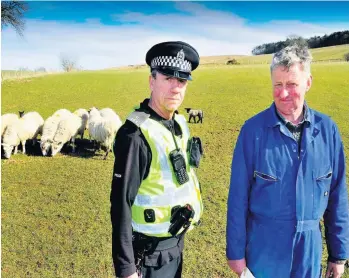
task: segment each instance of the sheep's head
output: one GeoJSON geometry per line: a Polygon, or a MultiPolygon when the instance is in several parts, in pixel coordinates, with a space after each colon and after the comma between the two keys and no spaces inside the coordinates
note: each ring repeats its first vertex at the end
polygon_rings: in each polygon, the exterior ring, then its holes
{"type": "Polygon", "coordinates": [[[51,156],[55,156],[62,148],[64,144],[63,142],[54,142],[56,141],[52,142],[51,147],[51,156]]]}
{"type": "Polygon", "coordinates": [[[191,108],[184,108],[188,114],[190,112],[191,108]]]}
{"type": "Polygon", "coordinates": [[[9,159],[11,156],[12,152],[14,148],[14,146],[12,145],[7,144],[3,143],[2,144],[4,152],[4,154],[5,158],[9,159]]]}
{"type": "Polygon", "coordinates": [[[19,117],[21,118],[24,114],[25,111],[18,111],[19,113],[19,117]]]}
{"type": "Polygon", "coordinates": [[[47,156],[50,150],[52,142],[51,140],[46,140],[48,141],[41,141],[40,144],[41,151],[43,156],[47,156]]]}

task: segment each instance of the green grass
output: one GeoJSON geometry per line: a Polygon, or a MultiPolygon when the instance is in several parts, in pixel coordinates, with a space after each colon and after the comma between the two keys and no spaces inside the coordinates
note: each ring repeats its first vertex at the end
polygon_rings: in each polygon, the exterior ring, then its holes
{"type": "MultiPolygon", "coordinates": [[[[101,152],[93,156],[83,155],[59,154],[53,158],[18,154],[9,160],[2,160],[2,274],[4,278],[10,277],[112,277],[110,208],[109,199],[113,162],[113,154],[104,162],[101,152]]],[[[191,134],[203,138],[205,156],[197,172],[202,186],[205,209],[202,226],[186,236],[184,278],[219,277],[234,277],[229,271],[225,257],[226,204],[229,184],[231,156],[239,130],[244,121],[269,106],[272,100],[268,65],[229,67],[225,66],[203,67],[194,72],[194,81],[189,84],[186,97],[179,112],[184,113],[184,107],[202,108],[205,112],[204,124],[190,124],[191,134]]],[[[2,85],[2,113],[36,110],[45,118],[61,107],[69,109],[96,107],[112,107],[124,120],[134,106],[149,96],[148,81],[148,70],[84,72],[58,75],[50,75],[29,79],[4,81],[2,85]]],[[[344,63],[315,64],[313,68],[314,84],[307,96],[308,105],[331,116],[338,124],[345,147],[347,165],[349,161],[349,127],[348,123],[349,105],[349,64],[344,63]]],[[[347,167],[347,178],[349,178],[349,167],[347,167]]]]}
{"type": "Polygon", "coordinates": [[[2,80],[15,79],[21,79],[25,78],[36,77],[51,74],[53,74],[53,72],[44,72],[25,70],[27,71],[17,70],[1,70],[1,78],[2,80]]]}
{"type": "MultiPolygon", "coordinates": [[[[272,54],[266,54],[264,55],[249,56],[239,55],[231,55],[215,56],[201,57],[201,64],[225,64],[228,60],[232,59],[236,59],[239,63],[243,65],[248,64],[269,64],[272,58],[272,54]]],[[[344,60],[344,54],[349,53],[349,44],[344,45],[334,46],[314,49],[310,50],[313,56],[313,61],[334,60],[340,59],[344,60]]]]}

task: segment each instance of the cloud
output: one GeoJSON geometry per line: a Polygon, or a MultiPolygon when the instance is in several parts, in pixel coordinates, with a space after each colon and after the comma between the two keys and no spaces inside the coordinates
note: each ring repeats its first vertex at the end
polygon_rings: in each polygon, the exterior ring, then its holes
{"type": "Polygon", "coordinates": [[[174,40],[183,40],[193,45],[197,49],[201,56],[216,55],[249,54],[254,47],[263,43],[285,40],[288,35],[295,34],[307,37],[328,34],[337,31],[349,29],[349,23],[315,24],[297,21],[272,21],[257,25],[230,12],[225,11],[209,10],[202,4],[187,2],[175,2],[176,12],[166,14],[162,13],[148,14],[131,12],[110,15],[117,25],[104,25],[99,18],[87,18],[84,23],[61,21],[27,20],[24,40],[17,36],[13,30],[6,28],[2,33],[2,69],[17,69],[21,67],[28,67],[32,69],[43,66],[49,69],[60,69],[59,57],[62,53],[75,56],[80,66],[85,69],[100,69],[118,66],[144,63],[146,51],[153,45],[161,41],[174,40]]]}

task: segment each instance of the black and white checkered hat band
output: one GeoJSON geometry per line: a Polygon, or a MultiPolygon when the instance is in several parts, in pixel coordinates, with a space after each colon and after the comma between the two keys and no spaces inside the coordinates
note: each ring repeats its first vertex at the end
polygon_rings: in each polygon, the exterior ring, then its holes
{"type": "Polygon", "coordinates": [[[178,57],[168,56],[158,56],[151,61],[151,67],[154,68],[161,66],[168,67],[178,68],[180,70],[178,71],[191,72],[191,64],[189,61],[181,59],[176,58],[178,57]]]}

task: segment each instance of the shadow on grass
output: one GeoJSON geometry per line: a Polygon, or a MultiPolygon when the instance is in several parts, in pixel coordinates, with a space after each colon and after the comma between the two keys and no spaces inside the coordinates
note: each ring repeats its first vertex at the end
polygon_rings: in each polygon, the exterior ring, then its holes
{"type": "MultiPolygon", "coordinates": [[[[75,157],[86,158],[86,159],[94,157],[95,159],[99,159],[103,160],[106,152],[100,152],[98,148],[93,141],[91,141],[88,139],[80,139],[76,138],[75,141],[75,153],[72,152],[72,147],[71,143],[66,143],[63,147],[60,152],[61,154],[70,156],[75,157]]],[[[36,142],[33,146],[33,140],[28,140],[26,143],[26,156],[43,156],[40,147],[40,141],[36,142]]],[[[1,148],[1,159],[5,159],[4,154],[3,148],[1,148]]],[[[21,144],[18,148],[18,152],[21,153],[22,149],[21,144]]],[[[109,153],[108,157],[111,155],[109,153]]],[[[11,155],[11,159],[13,155],[11,155]]]]}

